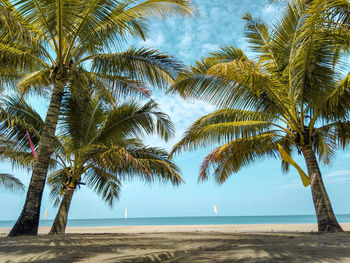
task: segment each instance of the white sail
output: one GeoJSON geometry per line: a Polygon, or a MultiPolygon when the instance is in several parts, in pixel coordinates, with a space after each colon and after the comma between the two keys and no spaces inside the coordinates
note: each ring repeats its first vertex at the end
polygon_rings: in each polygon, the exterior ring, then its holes
{"type": "Polygon", "coordinates": [[[46,219],[48,214],[48,209],[46,209],[44,214],[43,218],[46,219]]]}
{"type": "Polygon", "coordinates": [[[217,217],[218,213],[217,204],[216,206],[215,204],[213,208],[216,215],[217,217]]]}
{"type": "Polygon", "coordinates": [[[125,219],[127,219],[127,208],[125,208],[125,219]]]}

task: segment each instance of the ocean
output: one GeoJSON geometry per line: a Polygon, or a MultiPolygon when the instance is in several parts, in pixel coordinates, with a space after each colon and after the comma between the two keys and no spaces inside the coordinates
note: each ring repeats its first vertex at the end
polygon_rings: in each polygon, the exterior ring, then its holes
{"type": "MultiPolygon", "coordinates": [[[[128,225],[132,226],[153,225],[205,225],[228,224],[283,224],[306,223],[317,223],[316,216],[312,215],[284,215],[278,216],[216,216],[188,217],[158,217],[136,218],[129,218],[126,220],[123,218],[88,219],[69,219],[67,225],[67,226],[80,227],[112,226],[123,226],[128,225]]],[[[350,214],[340,214],[336,216],[340,223],[350,223],[350,214]]],[[[13,220],[6,221],[0,221],[0,227],[12,227],[16,221],[13,220]]],[[[40,226],[52,226],[53,220],[40,220],[40,226]]]]}

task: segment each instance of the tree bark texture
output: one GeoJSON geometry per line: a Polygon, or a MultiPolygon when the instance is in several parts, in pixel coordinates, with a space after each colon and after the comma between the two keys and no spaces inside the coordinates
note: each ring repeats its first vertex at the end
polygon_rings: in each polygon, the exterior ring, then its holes
{"type": "Polygon", "coordinates": [[[61,202],[60,206],[49,234],[50,235],[64,234],[65,232],[68,216],[68,214],[73,195],[74,191],[74,189],[67,189],[61,202]]]}
{"type": "Polygon", "coordinates": [[[20,215],[14,226],[7,237],[10,237],[24,235],[37,235],[38,227],[39,223],[40,209],[43,191],[45,186],[46,178],[50,157],[53,151],[52,146],[54,138],[62,101],[64,88],[64,83],[56,82],[53,88],[50,104],[48,109],[37,152],[37,158],[32,175],[26,198],[24,206],[20,215]]]}
{"type": "Polygon", "coordinates": [[[337,220],[335,216],[327,193],[323,182],[317,159],[311,145],[303,147],[302,151],[305,159],[310,179],[312,196],[317,218],[318,224],[318,232],[341,232],[343,231],[337,220]]]}

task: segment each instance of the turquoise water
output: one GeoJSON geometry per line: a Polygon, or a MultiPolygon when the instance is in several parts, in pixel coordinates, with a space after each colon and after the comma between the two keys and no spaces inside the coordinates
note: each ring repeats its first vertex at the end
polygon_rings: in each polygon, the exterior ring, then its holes
{"type": "MultiPolygon", "coordinates": [[[[137,218],[128,218],[127,221],[123,218],[93,219],[69,219],[67,225],[69,226],[84,227],[107,226],[123,226],[128,225],[132,226],[143,225],[204,225],[227,224],[277,224],[300,223],[316,223],[316,217],[312,215],[288,215],[286,216],[222,216],[214,217],[216,216],[200,217],[159,217],[137,218]]],[[[337,219],[342,223],[350,223],[350,214],[338,214],[337,219]]],[[[0,221],[0,227],[11,227],[14,225],[15,221],[0,221]]],[[[51,226],[54,220],[40,220],[40,226],[51,226]]]]}

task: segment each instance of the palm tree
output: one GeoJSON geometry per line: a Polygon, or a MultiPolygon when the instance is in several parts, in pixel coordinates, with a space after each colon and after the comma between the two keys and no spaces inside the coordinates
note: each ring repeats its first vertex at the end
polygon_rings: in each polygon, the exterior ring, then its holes
{"type": "Polygon", "coordinates": [[[339,69],[340,59],[335,39],[325,37],[325,28],[320,23],[310,27],[310,21],[305,18],[306,10],[295,1],[287,6],[283,14],[273,27],[269,28],[259,19],[255,19],[249,13],[244,16],[246,23],[245,34],[253,51],[257,53],[256,59],[249,59],[242,50],[227,45],[199,62],[179,76],[176,84],[171,87],[169,92],[178,93],[185,98],[203,99],[216,105],[220,109],[196,120],[173,149],[172,154],[205,146],[220,145],[205,157],[201,165],[199,179],[206,180],[212,168],[214,177],[218,183],[224,183],[230,175],[266,156],[281,157],[283,170],[287,171],[291,165],[298,169],[305,186],[310,185],[318,223],[319,232],[338,232],[342,230],[336,219],[323,182],[317,158],[325,164],[330,162],[338,145],[345,147],[349,140],[350,124],[347,120],[350,101],[349,75],[343,80],[339,69]],[[304,158],[308,172],[307,176],[291,157],[292,153],[300,153],[304,158]]]}
{"type": "Polygon", "coordinates": [[[131,178],[138,177],[150,182],[158,177],[164,181],[169,180],[175,185],[183,181],[178,173],[178,169],[172,162],[168,160],[168,153],[164,150],[152,147],[145,147],[139,140],[125,140],[128,144],[125,148],[120,146],[116,147],[112,150],[107,147],[101,147],[97,152],[85,154],[84,149],[80,149],[76,154],[85,157],[80,158],[78,162],[74,160],[72,163],[73,167],[69,166],[67,162],[65,167],[56,171],[52,172],[48,178],[48,182],[51,189],[51,195],[57,205],[60,201],[60,206],[49,234],[64,234],[67,222],[70,205],[77,185],[81,184],[81,180],[90,188],[94,190],[108,205],[112,207],[115,201],[119,198],[119,194],[121,189],[121,180],[127,176],[131,178]],[[118,161],[118,167],[114,165],[105,163],[92,165],[94,158],[100,158],[100,156],[107,154],[113,156],[102,156],[109,162],[118,161]],[[61,201],[59,195],[63,196],[61,201]],[[85,175],[83,180],[82,178],[83,174],[85,175]],[[84,160],[84,158],[89,159],[91,160],[84,160]]]}
{"type": "MultiPolygon", "coordinates": [[[[173,135],[174,128],[167,115],[157,110],[157,105],[152,101],[142,105],[134,103],[125,103],[112,107],[104,100],[82,95],[64,99],[62,117],[58,125],[59,134],[55,141],[54,154],[51,159],[50,174],[48,181],[51,191],[50,195],[60,206],[53,225],[50,234],[64,234],[66,226],[70,204],[77,185],[79,185],[83,174],[87,186],[97,192],[108,205],[112,206],[119,195],[122,179],[137,177],[149,182],[159,179],[163,181],[169,181],[177,185],[183,181],[175,164],[168,160],[168,153],[162,149],[145,146],[138,137],[143,135],[156,133],[166,140],[173,135]]],[[[2,157],[17,165],[27,168],[33,166],[34,158],[28,150],[20,149],[26,147],[27,141],[23,135],[27,128],[31,130],[33,140],[37,146],[44,121],[40,119],[40,115],[20,97],[8,98],[3,103],[2,134],[17,144],[9,145],[0,153],[2,157]],[[13,123],[13,127],[4,126],[9,123],[13,123]]]]}
{"type": "Polygon", "coordinates": [[[139,1],[127,0],[123,1],[111,0],[107,1],[97,0],[93,1],[87,0],[5,0],[0,2],[0,56],[2,60],[0,67],[0,76],[2,84],[11,85],[17,84],[22,93],[33,92],[49,95],[50,102],[42,132],[36,161],[23,210],[9,236],[26,235],[37,235],[41,201],[54,138],[63,95],[71,84],[75,82],[86,84],[94,83],[93,87],[106,97],[113,97],[117,92],[134,91],[147,93],[145,82],[162,87],[172,81],[177,71],[182,68],[181,64],[173,58],[154,50],[132,48],[124,52],[114,52],[130,36],[136,36],[145,37],[146,27],[146,19],[151,16],[163,18],[170,15],[190,16],[193,12],[191,0],[151,0],[139,1]]]}
{"type": "Polygon", "coordinates": [[[49,176],[48,181],[51,188],[51,196],[57,197],[59,193],[63,194],[63,198],[51,229],[50,234],[64,234],[71,201],[77,185],[81,180],[83,175],[88,187],[93,189],[112,207],[114,200],[118,198],[122,179],[126,177],[139,177],[147,181],[151,181],[158,178],[177,184],[182,181],[177,168],[168,158],[168,153],[161,149],[144,146],[139,137],[143,135],[157,133],[166,139],[173,134],[173,127],[167,116],[157,110],[157,105],[152,101],[142,106],[132,103],[126,103],[109,110],[100,99],[87,100],[81,98],[69,99],[64,103],[63,119],[60,124],[62,136],[60,135],[61,149],[55,152],[60,169],[56,170],[49,176]]]}

